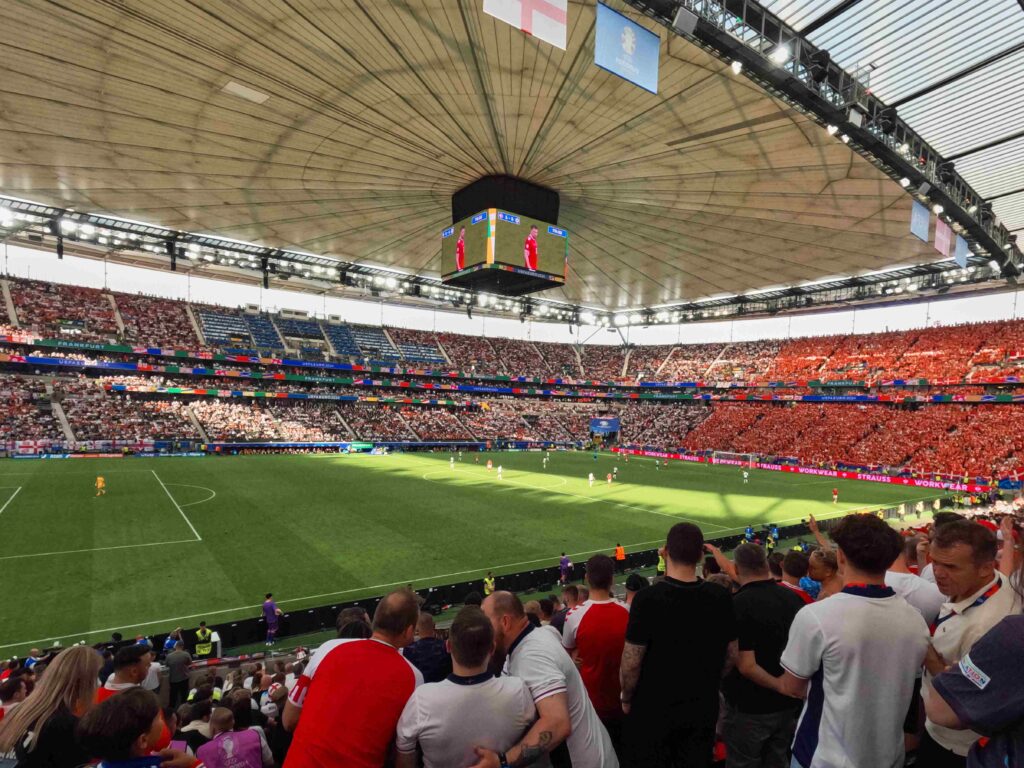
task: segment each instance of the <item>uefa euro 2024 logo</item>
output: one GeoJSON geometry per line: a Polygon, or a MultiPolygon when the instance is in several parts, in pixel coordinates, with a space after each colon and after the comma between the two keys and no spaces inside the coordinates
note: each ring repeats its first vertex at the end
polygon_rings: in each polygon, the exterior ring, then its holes
{"type": "Polygon", "coordinates": [[[623,28],[621,35],[621,44],[623,52],[628,56],[632,57],[636,49],[637,40],[635,31],[631,28],[627,26],[623,28]]]}

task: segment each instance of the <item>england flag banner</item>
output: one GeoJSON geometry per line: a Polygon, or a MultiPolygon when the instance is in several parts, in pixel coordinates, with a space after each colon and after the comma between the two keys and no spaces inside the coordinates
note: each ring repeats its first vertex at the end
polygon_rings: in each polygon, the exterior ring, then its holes
{"type": "Polygon", "coordinates": [[[483,5],[484,12],[509,24],[538,39],[564,50],[566,50],[568,6],[568,0],[484,0],[483,5]]]}

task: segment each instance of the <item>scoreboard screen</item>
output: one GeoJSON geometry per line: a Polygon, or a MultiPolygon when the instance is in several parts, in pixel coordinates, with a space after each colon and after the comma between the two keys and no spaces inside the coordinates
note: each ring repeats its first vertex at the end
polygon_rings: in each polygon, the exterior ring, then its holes
{"type": "Polygon", "coordinates": [[[548,223],[492,208],[462,220],[442,232],[442,273],[446,275],[456,273],[482,263],[508,265],[565,281],[567,275],[568,231],[548,223]]]}

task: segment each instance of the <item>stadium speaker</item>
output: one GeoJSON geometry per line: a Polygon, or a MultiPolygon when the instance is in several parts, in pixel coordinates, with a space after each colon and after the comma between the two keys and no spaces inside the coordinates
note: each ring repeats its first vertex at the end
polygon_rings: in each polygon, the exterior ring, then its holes
{"type": "Polygon", "coordinates": [[[698,16],[684,7],[680,6],[676,13],[672,23],[672,28],[680,35],[692,36],[694,34],[699,18],[698,16]]]}
{"type": "Polygon", "coordinates": [[[64,241],[62,235],[58,234],[56,242],[56,252],[58,259],[63,259],[64,251],[64,241]]]}
{"type": "Polygon", "coordinates": [[[923,182],[917,191],[923,195],[927,195],[930,191],[932,189],[932,185],[927,182],[923,182]]]}

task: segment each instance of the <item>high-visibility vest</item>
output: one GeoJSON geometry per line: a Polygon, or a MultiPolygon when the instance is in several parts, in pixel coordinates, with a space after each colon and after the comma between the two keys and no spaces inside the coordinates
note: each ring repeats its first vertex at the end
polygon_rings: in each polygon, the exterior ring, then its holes
{"type": "Polygon", "coordinates": [[[618,546],[615,550],[615,559],[620,561],[625,559],[625,552],[624,547],[618,546]]]}
{"type": "Polygon", "coordinates": [[[666,569],[665,565],[665,561],[663,556],[659,554],[658,558],[657,569],[658,572],[664,573],[666,569]]]}
{"type": "Polygon", "coordinates": [[[212,654],[213,646],[211,641],[212,637],[212,631],[208,629],[197,629],[196,636],[197,640],[196,647],[196,654],[200,656],[208,656],[212,654]]]}
{"type": "Polygon", "coordinates": [[[484,581],[484,592],[485,596],[489,596],[494,592],[495,584],[495,580],[493,577],[489,578],[485,577],[483,581],[484,581]]]}

